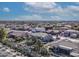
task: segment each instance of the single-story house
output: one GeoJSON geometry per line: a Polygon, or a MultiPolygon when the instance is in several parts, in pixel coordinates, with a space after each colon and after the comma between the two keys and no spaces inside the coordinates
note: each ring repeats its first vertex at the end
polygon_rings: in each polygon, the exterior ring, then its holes
{"type": "Polygon", "coordinates": [[[35,28],[34,28],[30,31],[35,32],[45,32],[45,28],[37,27],[35,28]]]}
{"type": "Polygon", "coordinates": [[[11,30],[8,34],[9,37],[15,37],[13,36],[20,37],[25,36],[27,32],[28,34],[28,31],[23,31],[15,30],[11,30]]]}
{"type": "Polygon", "coordinates": [[[29,35],[40,38],[43,42],[49,42],[54,40],[51,34],[43,33],[40,32],[32,33],[33,32],[29,33],[29,35]]]}
{"type": "Polygon", "coordinates": [[[78,38],[79,36],[79,31],[75,30],[67,30],[63,31],[60,35],[62,36],[74,38],[78,38]]]}
{"type": "Polygon", "coordinates": [[[79,48],[78,43],[72,42],[68,40],[64,40],[66,39],[59,41],[51,45],[55,45],[52,47],[52,50],[54,53],[62,55],[63,54],[64,55],[71,56],[75,56],[79,57],[79,48]]]}

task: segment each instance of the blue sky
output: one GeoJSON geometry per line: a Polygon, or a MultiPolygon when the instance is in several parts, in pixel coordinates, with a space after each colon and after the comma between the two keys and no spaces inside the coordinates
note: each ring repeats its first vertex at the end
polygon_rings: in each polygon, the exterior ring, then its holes
{"type": "Polygon", "coordinates": [[[79,13],[79,3],[77,2],[0,2],[0,18],[1,22],[3,20],[9,21],[7,20],[12,21],[41,21],[39,20],[44,21],[79,21],[79,15],[78,17],[79,13]]]}

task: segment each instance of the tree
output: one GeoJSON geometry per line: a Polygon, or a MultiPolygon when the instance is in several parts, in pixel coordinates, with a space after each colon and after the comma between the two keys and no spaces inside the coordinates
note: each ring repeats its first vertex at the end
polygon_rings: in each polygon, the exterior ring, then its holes
{"type": "Polygon", "coordinates": [[[40,39],[37,38],[36,41],[35,45],[39,45],[37,46],[41,47],[43,46],[43,44],[40,39]]]}
{"type": "Polygon", "coordinates": [[[30,46],[32,45],[35,44],[36,40],[36,38],[32,36],[28,36],[30,37],[26,38],[26,43],[29,47],[30,46]]]}
{"type": "Polygon", "coordinates": [[[77,25],[72,25],[71,29],[78,30],[79,32],[79,25],[75,24],[77,25]]]}
{"type": "Polygon", "coordinates": [[[16,41],[15,39],[15,42],[20,42],[26,39],[23,37],[15,37],[16,41]]]}
{"type": "Polygon", "coordinates": [[[35,44],[33,45],[34,49],[34,51],[38,52],[38,54],[40,50],[43,45],[43,44],[40,39],[37,38],[35,44]]]}
{"type": "Polygon", "coordinates": [[[7,39],[7,30],[6,32],[5,28],[1,28],[0,31],[0,37],[1,41],[3,41],[7,39]]]}
{"type": "Polygon", "coordinates": [[[40,53],[42,56],[50,56],[49,51],[46,49],[48,48],[42,47],[41,46],[40,53]]]}

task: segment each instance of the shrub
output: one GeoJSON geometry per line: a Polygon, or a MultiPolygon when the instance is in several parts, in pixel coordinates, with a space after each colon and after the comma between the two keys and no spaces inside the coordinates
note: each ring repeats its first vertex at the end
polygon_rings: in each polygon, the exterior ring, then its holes
{"type": "Polygon", "coordinates": [[[3,28],[1,28],[0,31],[0,37],[1,41],[5,41],[7,37],[7,31],[3,28]]]}

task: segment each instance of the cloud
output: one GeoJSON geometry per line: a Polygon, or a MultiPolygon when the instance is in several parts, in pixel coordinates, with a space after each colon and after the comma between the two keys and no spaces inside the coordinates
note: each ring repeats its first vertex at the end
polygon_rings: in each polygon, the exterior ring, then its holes
{"type": "Polygon", "coordinates": [[[51,16],[51,19],[55,21],[58,21],[63,20],[58,16],[51,16]]]}
{"type": "Polygon", "coordinates": [[[10,12],[10,9],[6,7],[2,9],[4,10],[2,11],[6,12],[10,12]]]}
{"type": "Polygon", "coordinates": [[[58,6],[55,2],[51,3],[53,2],[38,2],[40,3],[36,2],[37,3],[32,2],[30,3],[26,3],[24,4],[31,6],[29,7],[25,7],[24,10],[29,11],[33,13],[42,14],[65,14],[66,13],[65,10],[66,9],[64,9],[60,6],[58,6]]]}
{"type": "Polygon", "coordinates": [[[52,8],[57,5],[55,4],[57,3],[51,2],[53,3],[49,2],[30,2],[28,3],[24,3],[30,5],[33,7],[38,8],[52,8]]]}
{"type": "Polygon", "coordinates": [[[32,14],[34,15],[29,15],[25,16],[27,15],[16,17],[15,20],[19,20],[30,21],[53,21],[58,20],[58,22],[61,18],[57,16],[52,16],[48,18],[49,17],[45,18],[40,15],[32,14]]]}
{"type": "Polygon", "coordinates": [[[48,18],[49,17],[45,17],[45,19],[43,16],[34,14],[33,15],[29,15],[25,16],[27,15],[17,17],[13,20],[17,20],[21,21],[19,20],[30,21],[58,21],[62,20],[62,22],[64,18],[62,19],[62,17],[58,16],[52,16],[48,18]]]}
{"type": "Polygon", "coordinates": [[[26,7],[23,9],[26,10],[32,13],[33,14],[40,15],[44,18],[42,19],[51,20],[78,20],[79,19],[78,14],[79,16],[79,6],[71,5],[67,5],[67,6],[63,8],[63,7],[54,2],[53,3],[51,2],[44,2],[46,3],[38,2],[40,3],[37,2],[33,3],[35,2],[31,3],[25,3],[25,4],[30,6],[28,8],[26,7]],[[50,19],[46,19],[45,17],[42,16],[45,16],[48,18],[50,19]],[[50,16],[50,14],[51,14],[51,15],[50,16]],[[47,15],[48,15],[49,16],[47,16],[47,15]]]}
{"type": "Polygon", "coordinates": [[[32,14],[34,15],[26,15],[17,17],[13,20],[26,21],[73,21],[77,20],[77,22],[79,18],[77,17],[73,17],[68,15],[68,16],[61,15],[57,15],[48,17],[44,17],[40,15],[36,14],[32,14]]]}
{"type": "Polygon", "coordinates": [[[79,6],[68,6],[67,9],[73,11],[79,11],[79,6]]]}
{"type": "Polygon", "coordinates": [[[51,11],[49,10],[55,9],[56,5],[57,6],[55,2],[50,3],[52,2],[31,2],[29,3],[25,3],[25,5],[29,5],[31,7],[26,8],[28,7],[25,7],[24,10],[29,11],[35,13],[49,13],[51,11]]]}
{"type": "Polygon", "coordinates": [[[21,16],[20,16],[14,19],[17,20],[23,20],[27,21],[30,20],[28,21],[39,20],[44,20],[41,16],[37,15],[28,15],[26,16],[27,15],[21,16]]]}

